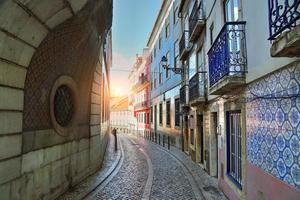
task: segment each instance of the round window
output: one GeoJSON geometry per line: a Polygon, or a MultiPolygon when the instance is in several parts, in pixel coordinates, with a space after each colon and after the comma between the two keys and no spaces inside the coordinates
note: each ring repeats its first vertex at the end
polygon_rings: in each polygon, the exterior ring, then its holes
{"type": "Polygon", "coordinates": [[[74,113],[74,99],[72,91],[69,87],[65,85],[62,85],[58,87],[55,93],[54,100],[54,114],[56,121],[60,126],[65,127],[69,125],[73,117],[74,113]]]}

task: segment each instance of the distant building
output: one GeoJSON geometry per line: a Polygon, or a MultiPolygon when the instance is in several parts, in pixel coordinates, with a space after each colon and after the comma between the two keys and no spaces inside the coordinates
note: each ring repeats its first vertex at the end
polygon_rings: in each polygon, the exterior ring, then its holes
{"type": "Polygon", "coordinates": [[[114,104],[111,106],[110,119],[111,128],[116,128],[119,132],[124,133],[128,133],[130,121],[131,113],[128,108],[128,97],[122,97],[124,98],[119,98],[119,100],[114,99],[114,104]]]}
{"type": "Polygon", "coordinates": [[[132,85],[131,92],[129,96],[129,106],[132,114],[131,129],[134,132],[140,135],[144,135],[150,133],[150,85],[149,66],[150,62],[149,49],[145,48],[142,56],[137,56],[136,61],[129,76],[130,81],[132,85]]]}

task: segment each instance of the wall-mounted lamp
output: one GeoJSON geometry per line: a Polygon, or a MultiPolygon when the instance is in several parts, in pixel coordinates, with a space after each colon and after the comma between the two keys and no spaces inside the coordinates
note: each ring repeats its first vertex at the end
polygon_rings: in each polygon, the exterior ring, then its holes
{"type": "Polygon", "coordinates": [[[164,56],[161,58],[161,62],[160,63],[163,68],[168,71],[168,70],[172,70],[175,74],[181,74],[183,73],[183,69],[181,68],[170,68],[168,64],[168,60],[166,56],[164,56]]]}

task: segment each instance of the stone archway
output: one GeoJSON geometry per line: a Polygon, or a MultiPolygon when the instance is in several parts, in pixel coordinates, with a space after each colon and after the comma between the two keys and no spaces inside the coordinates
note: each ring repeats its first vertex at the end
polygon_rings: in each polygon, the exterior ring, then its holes
{"type": "Polygon", "coordinates": [[[8,193],[3,191],[0,195],[8,195],[17,199],[37,199],[42,196],[54,197],[66,190],[68,186],[77,182],[97,168],[101,163],[100,157],[103,147],[98,144],[101,137],[100,126],[101,120],[99,120],[102,106],[101,87],[101,77],[103,65],[103,46],[109,34],[112,16],[112,1],[93,0],[5,0],[0,2],[0,150],[0,188],[9,188],[8,193]],[[79,114],[71,132],[63,136],[57,133],[51,120],[50,109],[50,94],[56,80],[63,76],[68,76],[74,81],[78,88],[77,110],[79,114]]]}

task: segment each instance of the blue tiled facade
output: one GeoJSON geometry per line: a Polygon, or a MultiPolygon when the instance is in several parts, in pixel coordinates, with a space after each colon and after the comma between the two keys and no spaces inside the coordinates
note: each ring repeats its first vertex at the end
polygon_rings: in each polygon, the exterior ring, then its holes
{"type": "Polygon", "coordinates": [[[283,69],[265,77],[249,85],[247,92],[247,102],[246,106],[247,112],[247,158],[249,162],[292,186],[300,189],[300,96],[300,62],[293,64],[289,67],[283,69]]]}

